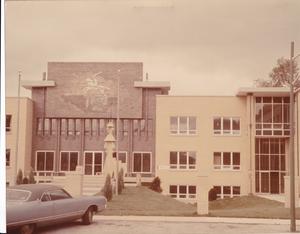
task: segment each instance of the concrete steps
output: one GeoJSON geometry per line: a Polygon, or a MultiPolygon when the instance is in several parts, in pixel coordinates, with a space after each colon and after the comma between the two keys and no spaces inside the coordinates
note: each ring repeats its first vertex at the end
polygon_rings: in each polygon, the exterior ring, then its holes
{"type": "Polygon", "coordinates": [[[82,192],[83,196],[90,196],[95,194],[99,192],[100,192],[103,187],[105,183],[105,178],[103,175],[87,176],[85,175],[83,178],[83,183],[82,192]]]}

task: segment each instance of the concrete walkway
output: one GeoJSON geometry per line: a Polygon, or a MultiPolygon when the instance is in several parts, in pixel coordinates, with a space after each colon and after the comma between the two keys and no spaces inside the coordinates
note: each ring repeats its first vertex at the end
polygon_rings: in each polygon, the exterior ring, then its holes
{"type": "MultiPolygon", "coordinates": [[[[184,217],[162,216],[111,216],[95,215],[94,218],[96,220],[109,220],[132,221],[143,221],[170,222],[183,222],[206,223],[223,223],[246,224],[260,224],[281,225],[289,225],[291,220],[287,219],[269,219],[247,218],[238,218],[216,217],[184,217]]],[[[300,225],[300,220],[297,220],[297,225],[300,225]]]]}

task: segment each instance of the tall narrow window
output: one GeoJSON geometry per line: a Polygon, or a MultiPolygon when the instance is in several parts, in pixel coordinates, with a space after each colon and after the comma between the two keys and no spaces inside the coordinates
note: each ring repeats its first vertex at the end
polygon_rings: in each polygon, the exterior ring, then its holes
{"type": "Polygon", "coordinates": [[[45,118],[44,121],[44,135],[50,135],[50,123],[51,125],[50,120],[49,118],[45,118]]]}
{"type": "Polygon", "coordinates": [[[68,129],[67,132],[68,130],[68,135],[75,135],[75,119],[70,119],[66,120],[68,121],[68,129]]]}
{"type": "Polygon", "coordinates": [[[43,118],[37,118],[37,135],[43,135],[43,118]]]}
{"type": "Polygon", "coordinates": [[[60,131],[61,135],[66,135],[67,131],[67,120],[65,119],[61,119],[61,127],[60,131]]]}
{"type": "Polygon", "coordinates": [[[129,122],[129,120],[124,119],[123,122],[123,136],[128,136],[129,122]]]}
{"type": "Polygon", "coordinates": [[[80,135],[81,129],[81,119],[75,119],[75,135],[80,135]]]}
{"type": "Polygon", "coordinates": [[[91,119],[85,119],[84,124],[84,129],[85,135],[91,135],[91,119]]]}
{"type": "Polygon", "coordinates": [[[146,123],[145,119],[141,119],[140,122],[140,132],[141,136],[145,136],[146,134],[146,123]]]}
{"type": "Polygon", "coordinates": [[[147,123],[148,121],[147,125],[148,123],[147,134],[149,136],[153,136],[153,119],[148,119],[147,123]]]}
{"type": "Polygon", "coordinates": [[[7,167],[10,166],[10,149],[6,149],[6,165],[7,167]]]}
{"type": "Polygon", "coordinates": [[[139,134],[139,125],[138,120],[133,120],[133,130],[134,136],[138,136],[139,134]]]}
{"type": "Polygon", "coordinates": [[[97,136],[98,132],[98,119],[92,119],[92,134],[93,136],[97,136]]]}
{"type": "Polygon", "coordinates": [[[11,130],[11,123],[12,115],[6,115],[6,132],[10,132],[11,130]]]}
{"type": "Polygon", "coordinates": [[[49,134],[53,135],[56,135],[57,133],[57,119],[51,119],[51,131],[50,129],[51,133],[49,134]]]}

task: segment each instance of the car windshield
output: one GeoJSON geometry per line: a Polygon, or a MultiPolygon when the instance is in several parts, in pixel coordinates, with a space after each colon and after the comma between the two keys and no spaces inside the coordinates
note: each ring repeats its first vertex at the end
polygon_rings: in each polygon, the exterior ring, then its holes
{"type": "Polygon", "coordinates": [[[6,196],[7,201],[24,201],[28,200],[29,197],[31,193],[29,191],[21,190],[11,189],[7,189],[6,196]]]}

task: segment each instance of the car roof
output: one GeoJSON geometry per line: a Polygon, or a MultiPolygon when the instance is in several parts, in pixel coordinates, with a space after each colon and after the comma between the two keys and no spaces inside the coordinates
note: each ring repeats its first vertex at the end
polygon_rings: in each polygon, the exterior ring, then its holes
{"type": "Polygon", "coordinates": [[[45,191],[46,192],[52,190],[62,189],[62,187],[50,184],[23,184],[21,185],[17,185],[8,187],[8,189],[14,189],[30,191],[31,193],[31,195],[28,201],[31,201],[39,199],[45,191]]]}

